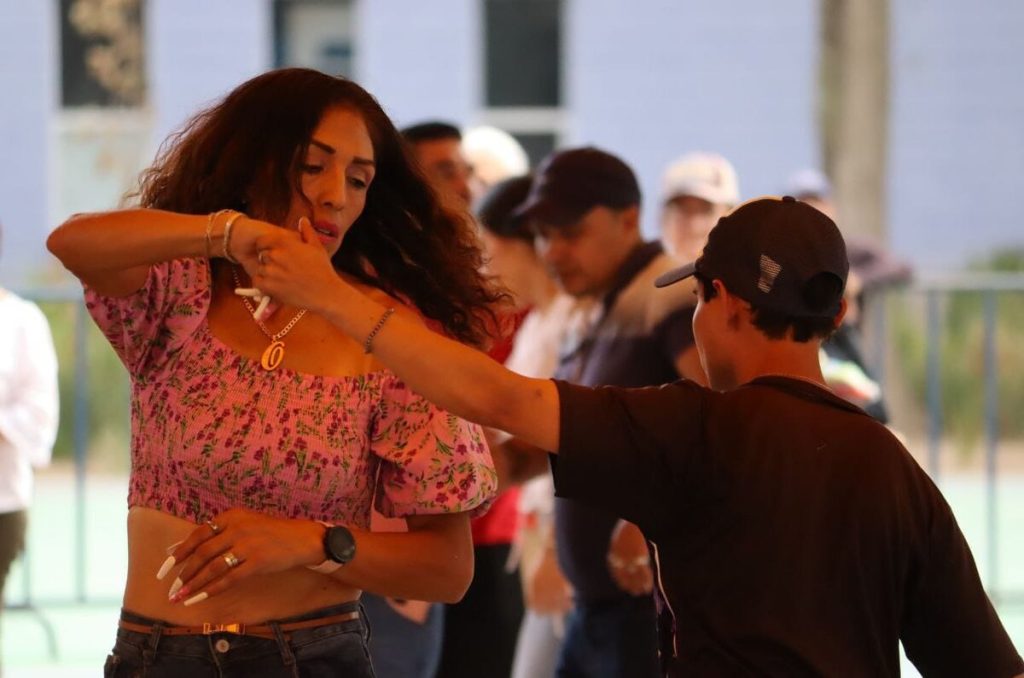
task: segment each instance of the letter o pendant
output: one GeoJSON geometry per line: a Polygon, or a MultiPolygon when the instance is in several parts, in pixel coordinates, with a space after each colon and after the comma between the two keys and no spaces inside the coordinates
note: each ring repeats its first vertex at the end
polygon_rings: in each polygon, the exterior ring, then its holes
{"type": "Polygon", "coordinates": [[[284,343],[281,341],[273,341],[266,349],[262,355],[261,360],[261,366],[268,371],[272,371],[278,368],[283,360],[284,354],[284,343]]]}

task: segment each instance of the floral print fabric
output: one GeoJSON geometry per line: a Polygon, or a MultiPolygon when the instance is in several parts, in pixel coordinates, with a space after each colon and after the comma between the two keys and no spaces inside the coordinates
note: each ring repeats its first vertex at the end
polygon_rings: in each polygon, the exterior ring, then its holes
{"type": "Polygon", "coordinates": [[[210,271],[205,259],[181,259],[152,266],[145,287],[125,298],[105,297],[86,287],[86,307],[131,374],[132,464],[128,506],[146,506],[198,522],[235,506],[279,516],[340,522],[366,529],[375,495],[378,510],[388,517],[483,510],[497,489],[493,465],[479,428],[447,413],[408,389],[392,372],[382,369],[348,377],[317,376],[288,370],[264,371],[257,361],[238,354],[211,334],[205,320],[211,297],[210,271]]]}

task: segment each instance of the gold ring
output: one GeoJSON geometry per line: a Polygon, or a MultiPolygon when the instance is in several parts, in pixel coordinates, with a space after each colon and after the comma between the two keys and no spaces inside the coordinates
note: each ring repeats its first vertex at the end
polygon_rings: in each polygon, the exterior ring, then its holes
{"type": "Polygon", "coordinates": [[[230,551],[223,554],[223,559],[227,564],[229,568],[233,568],[239,565],[241,561],[230,551]]]}
{"type": "Polygon", "coordinates": [[[215,535],[220,533],[221,529],[223,529],[211,520],[205,522],[210,528],[215,535]]]}

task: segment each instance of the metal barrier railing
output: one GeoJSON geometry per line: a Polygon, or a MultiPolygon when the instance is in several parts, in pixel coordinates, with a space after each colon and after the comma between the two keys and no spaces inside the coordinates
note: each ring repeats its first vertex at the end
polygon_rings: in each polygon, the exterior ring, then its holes
{"type": "MultiPolygon", "coordinates": [[[[19,295],[38,303],[58,303],[73,304],[75,309],[73,340],[74,397],[72,405],[73,427],[72,446],[75,472],[74,507],[74,556],[75,594],[72,600],[62,601],[47,601],[68,604],[83,604],[87,602],[85,582],[85,474],[89,431],[87,406],[89,387],[88,367],[86,357],[86,331],[87,315],[80,290],[55,290],[37,289],[28,291],[19,291],[19,295]]],[[[54,660],[58,655],[58,645],[53,625],[37,604],[32,583],[31,550],[26,546],[26,551],[20,556],[23,599],[15,604],[5,604],[5,609],[30,613],[43,629],[49,655],[54,660]]]]}
{"type": "MultiPolygon", "coordinates": [[[[999,437],[997,377],[999,370],[996,348],[997,294],[1024,293],[1024,275],[990,275],[963,275],[923,279],[902,290],[906,293],[923,295],[925,300],[925,322],[927,337],[927,386],[925,400],[927,412],[928,472],[937,479],[940,474],[940,447],[944,431],[941,367],[942,315],[941,303],[943,295],[958,293],[977,293],[983,298],[984,356],[984,403],[987,578],[990,594],[996,602],[1024,603],[1024,591],[1005,591],[1000,586],[998,519],[998,465],[999,437]]],[[[70,413],[73,419],[72,452],[74,464],[74,584],[72,597],[44,601],[47,606],[118,604],[118,600],[92,596],[87,589],[86,508],[86,475],[90,431],[89,416],[90,379],[87,345],[89,319],[79,290],[34,290],[18,292],[24,297],[39,303],[62,303],[74,305],[72,364],[60,368],[73,370],[74,384],[70,413]]],[[[868,299],[866,307],[869,332],[868,358],[884,390],[887,374],[885,356],[890,327],[887,316],[886,292],[868,299]]],[[[51,655],[56,656],[57,646],[52,627],[40,610],[33,589],[29,564],[31,552],[23,556],[22,578],[25,589],[25,601],[7,607],[13,610],[28,610],[38,619],[45,630],[51,655]]]]}
{"type": "Polygon", "coordinates": [[[886,291],[868,298],[867,303],[871,340],[868,358],[884,393],[888,375],[886,368],[887,347],[891,337],[887,298],[896,293],[924,296],[926,339],[926,371],[927,471],[937,482],[941,476],[940,451],[946,430],[943,404],[942,345],[944,334],[942,301],[954,294],[976,294],[981,300],[983,364],[982,368],[984,452],[986,566],[984,572],[990,597],[997,602],[1024,604],[1024,591],[1004,590],[1000,580],[1000,565],[998,456],[1000,443],[997,335],[999,294],[1024,294],[1024,273],[960,273],[940,276],[923,276],[908,286],[886,291]]]}
{"type": "MultiPolygon", "coordinates": [[[[90,430],[89,417],[90,377],[88,361],[88,326],[91,322],[84,304],[81,289],[67,289],[36,289],[18,293],[23,297],[37,303],[57,303],[70,304],[74,307],[72,344],[74,384],[71,412],[72,420],[72,450],[74,473],[74,488],[73,497],[75,529],[73,549],[75,566],[74,571],[74,599],[65,602],[82,604],[91,602],[87,593],[85,564],[86,560],[86,476],[90,430]]],[[[62,402],[62,417],[67,416],[67,409],[62,402]]],[[[30,595],[31,591],[26,590],[26,596],[30,595]]],[[[61,369],[66,369],[66,365],[61,365],[61,369]]]]}

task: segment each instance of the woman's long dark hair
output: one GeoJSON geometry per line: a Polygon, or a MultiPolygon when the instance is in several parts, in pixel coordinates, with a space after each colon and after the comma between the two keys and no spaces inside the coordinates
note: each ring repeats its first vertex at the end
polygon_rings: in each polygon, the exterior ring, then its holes
{"type": "Polygon", "coordinates": [[[285,218],[293,190],[301,192],[299,167],[315,129],[326,110],[339,105],[351,107],[363,117],[374,146],[376,170],[363,211],[351,227],[333,261],[337,269],[411,302],[427,317],[439,323],[447,334],[467,343],[483,345],[495,320],[492,309],[505,296],[481,273],[482,255],[470,217],[444,207],[408,154],[395,127],[374,98],[355,82],[307,69],[290,68],[268,72],[243,83],[218,104],[198,114],[164,143],[154,165],[143,173],[137,195],[140,206],[200,215],[226,208],[247,212],[253,195],[269,212],[259,216],[272,222],[285,218]]]}

